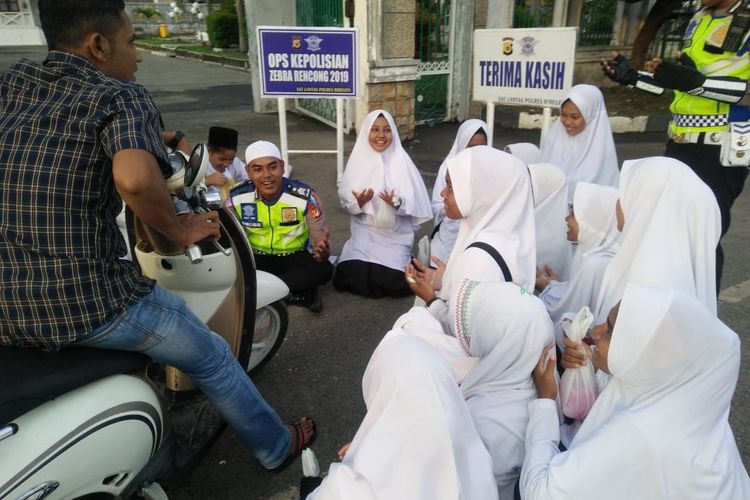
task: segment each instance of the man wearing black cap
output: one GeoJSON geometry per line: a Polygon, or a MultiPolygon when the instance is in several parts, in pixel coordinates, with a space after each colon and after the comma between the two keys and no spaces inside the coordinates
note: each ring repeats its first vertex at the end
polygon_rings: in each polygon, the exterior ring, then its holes
{"type": "Polygon", "coordinates": [[[221,189],[228,183],[227,188],[248,178],[245,169],[245,165],[236,155],[238,144],[238,133],[236,129],[214,126],[209,128],[208,142],[209,166],[205,181],[210,191],[216,191],[221,189]]]}

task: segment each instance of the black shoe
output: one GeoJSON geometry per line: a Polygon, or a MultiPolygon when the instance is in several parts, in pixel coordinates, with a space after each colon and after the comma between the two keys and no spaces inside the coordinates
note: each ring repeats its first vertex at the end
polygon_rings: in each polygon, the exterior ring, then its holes
{"type": "Polygon", "coordinates": [[[322,311],[323,307],[321,295],[319,289],[316,287],[312,292],[312,297],[310,303],[307,307],[309,308],[311,312],[318,313],[322,311]]]}
{"type": "Polygon", "coordinates": [[[285,299],[287,305],[298,306],[309,307],[309,303],[311,302],[311,298],[307,292],[303,292],[299,293],[290,292],[285,299]]]}

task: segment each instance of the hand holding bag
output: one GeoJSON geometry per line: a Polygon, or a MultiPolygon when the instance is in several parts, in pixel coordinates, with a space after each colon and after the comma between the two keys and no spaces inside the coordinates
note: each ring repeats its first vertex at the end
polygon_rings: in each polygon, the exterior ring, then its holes
{"type": "MultiPolygon", "coordinates": [[[[571,418],[578,419],[584,419],[596,400],[598,393],[593,364],[588,359],[583,367],[565,370],[560,381],[560,397],[563,414],[571,418]]],[[[588,307],[584,306],[570,323],[563,323],[563,329],[567,337],[580,343],[586,335],[594,317],[588,307]]]]}

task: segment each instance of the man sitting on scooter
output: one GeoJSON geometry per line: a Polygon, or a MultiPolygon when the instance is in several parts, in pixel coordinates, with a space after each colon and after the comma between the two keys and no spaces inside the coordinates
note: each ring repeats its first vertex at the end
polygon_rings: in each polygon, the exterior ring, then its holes
{"type": "Polygon", "coordinates": [[[115,220],[124,200],[140,220],[183,246],[220,236],[217,212],[177,216],[164,178],[172,173],[161,134],[159,111],[147,89],[133,82],[141,56],[134,45],[135,36],[122,0],[38,0],[40,22],[50,50],[42,65],[23,58],[0,76],[0,186],[0,281],[0,345],[58,350],[72,345],[143,352],[158,362],[176,367],[192,378],[233,429],[240,440],[266,468],[276,468],[314,437],[314,424],[306,417],[287,427],[261,396],[222,338],[211,331],[187,307],[184,301],[142,275],[134,262],[120,259],[127,251],[115,220]]]}
{"type": "Polygon", "coordinates": [[[284,163],[278,148],[272,143],[265,141],[257,141],[247,147],[245,155],[247,173],[250,180],[234,187],[230,192],[229,204],[233,205],[253,249],[257,268],[275,275],[287,284],[291,292],[286,300],[288,304],[305,306],[315,313],[323,310],[318,286],[330,280],[334,268],[328,259],[330,251],[329,235],[321,203],[314,189],[302,182],[284,177],[284,163]]]}

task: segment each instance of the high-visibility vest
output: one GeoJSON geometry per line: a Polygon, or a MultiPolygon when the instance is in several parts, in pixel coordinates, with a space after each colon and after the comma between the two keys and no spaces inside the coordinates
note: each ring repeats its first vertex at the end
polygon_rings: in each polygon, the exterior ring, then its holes
{"type": "Polygon", "coordinates": [[[253,251],[273,255],[281,255],[290,254],[307,248],[309,243],[309,233],[305,218],[312,188],[301,182],[283,178],[282,185],[282,193],[276,202],[267,202],[260,197],[252,181],[247,181],[237,185],[230,192],[231,202],[240,220],[253,251]]]}
{"type": "MultiPolygon", "coordinates": [[[[700,72],[709,77],[735,77],[747,81],[750,77],[750,57],[748,53],[748,36],[736,53],[720,50],[733,16],[713,17],[710,10],[704,9],[694,15],[686,31],[682,51],[693,61],[700,72]]],[[[727,130],[729,122],[750,121],[750,111],[747,106],[738,106],[674,90],[674,100],[669,107],[674,116],[669,128],[675,133],[696,132],[722,132],[727,130]]]]}

